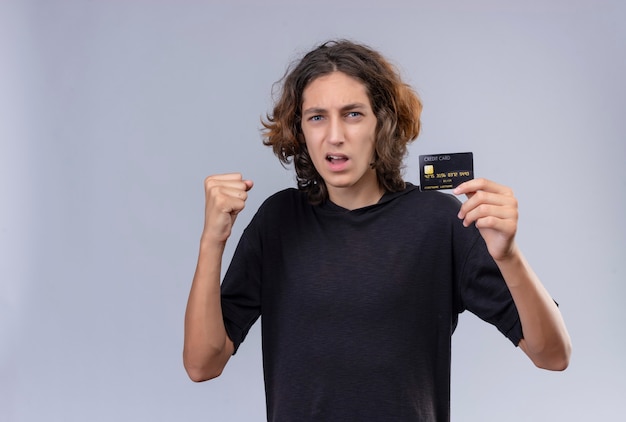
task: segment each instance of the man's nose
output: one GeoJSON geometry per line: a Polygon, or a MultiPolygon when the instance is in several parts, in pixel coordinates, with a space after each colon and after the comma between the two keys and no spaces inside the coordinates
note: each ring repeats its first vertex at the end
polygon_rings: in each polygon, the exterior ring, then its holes
{"type": "Polygon", "coordinates": [[[343,123],[341,119],[337,117],[331,118],[329,123],[328,140],[329,143],[337,145],[338,144],[342,144],[344,141],[344,130],[343,123]]]}

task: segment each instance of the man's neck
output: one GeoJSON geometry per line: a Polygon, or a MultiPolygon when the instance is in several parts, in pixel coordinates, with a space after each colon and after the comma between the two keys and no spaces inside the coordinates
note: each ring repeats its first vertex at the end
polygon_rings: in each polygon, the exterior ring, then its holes
{"type": "Polygon", "coordinates": [[[383,188],[377,186],[377,189],[356,190],[353,188],[339,188],[329,189],[329,199],[335,204],[348,210],[353,210],[376,204],[379,202],[385,192],[383,188]]]}

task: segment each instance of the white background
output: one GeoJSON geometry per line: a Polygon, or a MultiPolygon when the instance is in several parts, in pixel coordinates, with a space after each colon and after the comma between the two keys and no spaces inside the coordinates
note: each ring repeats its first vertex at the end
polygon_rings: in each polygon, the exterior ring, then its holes
{"type": "MultiPolygon", "coordinates": [[[[3,0],[0,9],[0,421],[262,421],[265,413],[258,325],[219,379],[197,385],[188,380],[182,366],[183,315],[195,263],[203,215],[202,181],[207,174],[237,170],[256,182],[246,209],[240,216],[233,236],[236,240],[263,198],[294,183],[291,169],[284,169],[259,139],[260,118],[271,109],[271,85],[282,76],[288,63],[327,38],[345,37],[367,43],[391,59],[424,100],[423,131],[407,159],[406,179],[417,183],[417,154],[473,150],[476,173],[512,186],[520,201],[520,245],[563,311],[575,346],[569,370],[561,374],[538,370],[495,329],[464,313],[453,339],[452,419],[458,421],[493,421],[614,420],[625,413],[624,298],[626,229],[624,221],[625,193],[626,6],[620,0],[434,1],[174,1],[23,1],[3,0]]],[[[224,257],[229,260],[236,242],[232,240],[224,257]]]]}

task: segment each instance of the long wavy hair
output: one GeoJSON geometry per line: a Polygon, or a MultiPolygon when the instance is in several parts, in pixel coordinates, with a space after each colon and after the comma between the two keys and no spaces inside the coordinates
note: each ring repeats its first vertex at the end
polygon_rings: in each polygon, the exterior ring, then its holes
{"type": "Polygon", "coordinates": [[[377,122],[375,138],[375,156],[371,165],[376,171],[378,183],[387,191],[400,191],[406,187],[402,177],[403,161],[407,153],[407,144],[419,136],[422,105],[420,99],[413,89],[401,80],[399,73],[381,54],[364,45],[345,40],[337,40],[323,43],[305,55],[299,62],[292,64],[282,79],[280,94],[274,106],[272,114],[267,114],[263,124],[263,144],[272,147],[275,154],[284,165],[294,162],[298,189],[307,192],[309,201],[314,204],[319,204],[328,198],[328,192],[324,181],[314,166],[306,146],[301,126],[301,117],[304,89],[316,78],[338,71],[358,80],[364,84],[377,122]]]}

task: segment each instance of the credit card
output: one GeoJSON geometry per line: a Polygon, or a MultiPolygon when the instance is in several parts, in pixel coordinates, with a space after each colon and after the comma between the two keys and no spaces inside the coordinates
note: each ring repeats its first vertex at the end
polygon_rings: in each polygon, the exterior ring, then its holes
{"type": "Polygon", "coordinates": [[[420,179],[420,188],[422,191],[431,190],[452,189],[464,182],[474,178],[473,163],[473,152],[465,152],[463,153],[433,154],[419,156],[420,179]]]}

